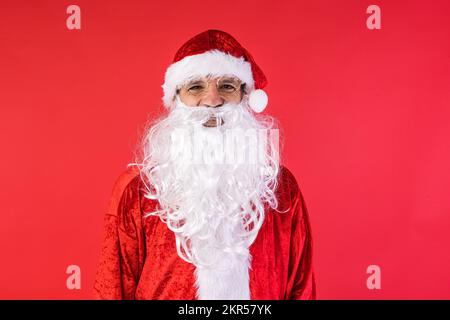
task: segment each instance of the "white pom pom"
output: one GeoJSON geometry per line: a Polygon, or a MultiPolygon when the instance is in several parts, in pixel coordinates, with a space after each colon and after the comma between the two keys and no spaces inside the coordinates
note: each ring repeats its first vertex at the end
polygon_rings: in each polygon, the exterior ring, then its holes
{"type": "Polygon", "coordinates": [[[249,96],[249,102],[248,100],[249,105],[252,109],[253,110],[258,113],[262,112],[266,107],[268,102],[268,97],[266,93],[262,90],[261,89],[257,89],[252,91],[249,96]]]}

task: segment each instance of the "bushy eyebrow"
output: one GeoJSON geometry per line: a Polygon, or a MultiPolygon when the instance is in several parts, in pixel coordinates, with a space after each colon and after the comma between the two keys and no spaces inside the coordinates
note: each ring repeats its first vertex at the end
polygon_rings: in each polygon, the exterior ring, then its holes
{"type": "MultiPolygon", "coordinates": [[[[190,86],[195,85],[204,84],[205,81],[207,81],[211,80],[212,76],[213,75],[207,75],[206,77],[194,78],[191,79],[187,81],[182,85],[180,86],[190,86]]],[[[230,76],[222,76],[224,77],[219,77],[217,78],[222,78],[225,83],[228,82],[232,82],[234,81],[234,77],[230,76]]]]}
{"type": "Polygon", "coordinates": [[[196,80],[192,80],[186,83],[186,85],[193,85],[200,84],[204,82],[204,80],[198,79],[196,80]]]}
{"type": "Polygon", "coordinates": [[[234,82],[235,80],[235,79],[230,77],[228,78],[225,77],[221,79],[225,82],[234,82]]]}

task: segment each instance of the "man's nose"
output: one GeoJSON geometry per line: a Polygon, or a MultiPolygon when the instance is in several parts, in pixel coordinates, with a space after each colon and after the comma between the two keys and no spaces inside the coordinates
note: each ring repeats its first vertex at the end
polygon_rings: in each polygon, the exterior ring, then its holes
{"type": "Polygon", "coordinates": [[[207,92],[200,102],[201,105],[209,107],[214,107],[212,108],[218,107],[224,104],[224,98],[220,97],[219,93],[215,84],[210,84],[208,87],[207,92]]]}

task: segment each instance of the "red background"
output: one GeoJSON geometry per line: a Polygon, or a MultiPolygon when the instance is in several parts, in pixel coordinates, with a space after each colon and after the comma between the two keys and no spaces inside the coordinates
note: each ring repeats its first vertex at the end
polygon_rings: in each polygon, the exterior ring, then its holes
{"type": "Polygon", "coordinates": [[[31,1],[2,1],[0,8],[0,111],[1,149],[0,298],[90,299],[103,233],[103,216],[115,179],[132,159],[132,151],[147,119],[161,111],[161,86],[164,73],[178,47],[193,35],[210,28],[222,29],[234,35],[253,55],[268,77],[269,112],[281,120],[285,135],[285,163],[297,177],[309,210],[313,229],[318,299],[373,299],[450,298],[450,202],[449,198],[450,180],[450,87],[450,1],[177,1],[31,1]],[[82,290],[67,290],[66,285],[66,267],[72,264],[81,266],[82,290]],[[381,290],[368,290],[366,286],[366,267],[372,264],[381,266],[381,290]],[[372,4],[380,5],[382,30],[369,30],[366,26],[366,8],[372,4]],[[81,30],[67,30],[66,9],[71,3],[81,6],[81,30]]]}

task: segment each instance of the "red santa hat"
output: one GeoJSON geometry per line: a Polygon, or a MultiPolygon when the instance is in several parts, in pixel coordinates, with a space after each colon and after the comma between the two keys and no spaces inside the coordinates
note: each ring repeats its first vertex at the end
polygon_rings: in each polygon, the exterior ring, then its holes
{"type": "Polygon", "coordinates": [[[163,101],[164,105],[168,108],[172,108],[177,88],[190,78],[197,76],[205,76],[209,74],[215,76],[228,75],[232,75],[237,77],[246,84],[246,91],[249,95],[248,103],[254,112],[262,112],[267,105],[268,99],[266,93],[261,89],[266,86],[267,81],[265,76],[248,51],[243,47],[228,33],[218,30],[207,30],[195,36],[185,43],[176,53],[173,62],[168,68],[165,75],[165,81],[162,87],[164,92],[163,101]]]}

